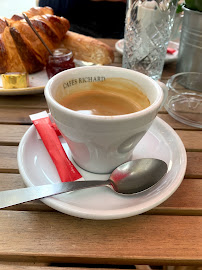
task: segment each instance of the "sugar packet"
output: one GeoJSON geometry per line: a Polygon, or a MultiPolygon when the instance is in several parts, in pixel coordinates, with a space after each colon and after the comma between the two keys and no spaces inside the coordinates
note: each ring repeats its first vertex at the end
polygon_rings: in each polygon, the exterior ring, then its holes
{"type": "Polygon", "coordinates": [[[57,135],[61,135],[55,123],[52,123],[47,112],[45,111],[42,112],[30,115],[30,119],[31,119],[36,129],[46,148],[52,160],[55,165],[59,175],[62,182],[66,182],[78,180],[84,180],[82,176],[78,171],[73,164],[69,159],[57,135]]]}

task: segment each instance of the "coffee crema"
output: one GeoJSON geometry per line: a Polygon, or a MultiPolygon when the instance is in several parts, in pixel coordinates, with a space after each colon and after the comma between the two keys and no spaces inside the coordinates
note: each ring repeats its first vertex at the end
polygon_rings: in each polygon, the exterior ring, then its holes
{"type": "Polygon", "coordinates": [[[65,107],[72,110],[79,112],[83,114],[92,115],[108,116],[121,115],[133,113],[144,109],[151,105],[146,95],[143,94],[136,84],[132,81],[126,79],[118,78],[108,78],[101,82],[89,82],[84,84],[78,85],[73,86],[68,89],[69,93],[58,102],[65,107]]]}

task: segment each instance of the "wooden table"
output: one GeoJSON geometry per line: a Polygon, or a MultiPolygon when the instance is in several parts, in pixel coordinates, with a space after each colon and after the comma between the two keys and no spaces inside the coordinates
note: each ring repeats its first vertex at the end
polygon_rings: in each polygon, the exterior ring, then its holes
{"type": "MultiPolygon", "coordinates": [[[[61,265],[66,269],[73,266],[89,268],[89,264],[97,268],[109,268],[110,264],[112,268],[134,268],[133,265],[150,265],[154,266],[167,265],[202,265],[202,131],[180,123],[169,116],[163,109],[158,115],[175,130],[182,140],[186,148],[188,163],[184,180],[176,192],[167,200],[157,207],[141,215],[119,220],[101,221],[82,219],[66,215],[56,211],[43,204],[39,200],[8,208],[0,211],[0,269],[36,269],[48,269],[59,270],[61,265]]],[[[18,145],[23,135],[31,124],[29,115],[48,108],[43,94],[22,96],[0,96],[0,190],[13,189],[24,187],[23,181],[19,173],[17,163],[17,153],[18,145]]],[[[164,82],[175,72],[176,62],[165,66],[162,78],[164,82]]],[[[121,56],[115,52],[115,66],[121,66],[121,56]]],[[[116,40],[105,40],[113,49],[116,40]]]]}

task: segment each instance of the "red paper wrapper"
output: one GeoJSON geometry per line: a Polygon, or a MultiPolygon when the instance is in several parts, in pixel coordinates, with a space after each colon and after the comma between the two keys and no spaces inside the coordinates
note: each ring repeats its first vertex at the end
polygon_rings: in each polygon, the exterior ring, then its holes
{"type": "Polygon", "coordinates": [[[167,48],[167,53],[169,54],[173,54],[177,51],[175,49],[171,48],[167,48]]]}
{"type": "Polygon", "coordinates": [[[55,165],[59,175],[62,182],[66,182],[78,180],[82,180],[82,176],[74,166],[67,156],[57,135],[61,135],[56,125],[52,123],[46,111],[43,112],[31,115],[30,116],[30,117],[38,132],[49,154],[55,165]]]}

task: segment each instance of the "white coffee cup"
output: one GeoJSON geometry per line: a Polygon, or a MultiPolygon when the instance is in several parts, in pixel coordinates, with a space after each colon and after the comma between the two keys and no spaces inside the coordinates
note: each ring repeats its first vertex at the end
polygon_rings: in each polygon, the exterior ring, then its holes
{"type": "Polygon", "coordinates": [[[145,75],[135,71],[119,67],[107,66],[92,66],[88,67],[82,67],[70,69],[62,72],[56,75],[50,79],[45,88],[45,97],[52,116],[54,120],[67,142],[71,151],[72,156],[75,162],[82,168],[88,171],[96,173],[109,173],[119,165],[131,159],[132,154],[135,147],[150,127],[158,112],[163,103],[164,95],[162,88],[152,79],[145,75]],[[68,109],[57,102],[58,97],[63,98],[68,94],[69,88],[74,84],[83,84],[91,78],[105,78],[122,78],[130,80],[136,83],[141,91],[146,95],[150,102],[150,106],[140,111],[133,113],[113,116],[87,115],[68,109]]]}

